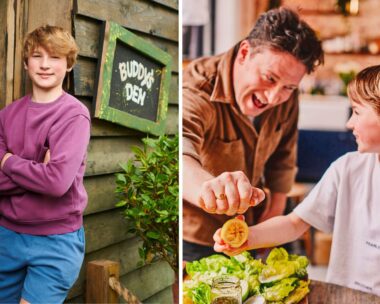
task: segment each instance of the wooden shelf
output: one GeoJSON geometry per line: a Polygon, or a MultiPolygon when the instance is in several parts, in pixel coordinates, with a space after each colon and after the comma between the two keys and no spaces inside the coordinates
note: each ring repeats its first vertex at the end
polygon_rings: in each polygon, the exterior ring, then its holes
{"type": "Polygon", "coordinates": [[[340,55],[361,56],[380,56],[380,53],[376,54],[361,52],[358,53],[354,52],[340,52],[342,53],[336,52],[325,52],[324,51],[325,55],[342,56],[340,55]]]}
{"type": "Polygon", "coordinates": [[[349,14],[345,16],[340,12],[333,9],[329,10],[320,10],[302,9],[301,7],[300,12],[300,14],[303,15],[309,15],[330,16],[339,16],[347,18],[348,17],[352,17],[354,18],[362,16],[359,14],[361,13],[355,14],[349,14]]]}

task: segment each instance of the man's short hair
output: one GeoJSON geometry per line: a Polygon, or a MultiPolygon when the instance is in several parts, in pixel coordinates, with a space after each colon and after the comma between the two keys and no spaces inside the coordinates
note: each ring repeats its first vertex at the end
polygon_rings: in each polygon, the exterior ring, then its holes
{"type": "Polygon", "coordinates": [[[43,47],[49,54],[53,54],[58,56],[62,56],[66,57],[67,61],[67,67],[71,68],[74,66],[79,49],[74,39],[71,34],[62,28],[57,26],[44,25],[37,28],[31,32],[27,34],[24,42],[23,55],[23,59],[26,65],[29,58],[35,49],[39,47],[43,47]]]}
{"type": "Polygon", "coordinates": [[[250,42],[251,47],[255,49],[264,46],[268,46],[278,50],[287,52],[291,54],[306,66],[308,74],[310,73],[319,65],[323,63],[324,57],[321,42],[317,37],[313,29],[305,22],[301,20],[296,12],[284,7],[270,10],[260,15],[254,27],[246,39],[250,42]]]}

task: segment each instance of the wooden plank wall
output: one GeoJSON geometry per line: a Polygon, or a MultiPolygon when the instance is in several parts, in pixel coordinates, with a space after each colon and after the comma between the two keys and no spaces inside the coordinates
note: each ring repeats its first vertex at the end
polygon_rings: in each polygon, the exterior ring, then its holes
{"type": "MultiPolygon", "coordinates": [[[[114,174],[120,170],[119,163],[126,162],[132,155],[130,148],[134,145],[141,145],[141,140],[146,134],[93,118],[85,181],[85,186],[89,195],[89,203],[85,213],[84,223],[86,234],[86,254],[84,266],[89,261],[96,259],[108,259],[120,262],[121,266],[120,272],[121,282],[141,300],[147,303],[172,303],[172,291],[171,286],[174,281],[174,274],[168,264],[162,261],[154,264],[142,267],[137,266],[139,259],[138,248],[141,244],[140,240],[133,236],[126,233],[126,225],[119,210],[114,207],[116,200],[114,194],[115,187],[114,174]]],[[[174,134],[178,132],[178,0],[173,0],[74,0],[73,28],[75,37],[80,49],[78,60],[73,72],[73,85],[74,93],[89,109],[92,105],[92,101],[95,90],[96,69],[99,55],[99,39],[102,20],[111,20],[120,24],[141,37],[151,42],[172,55],[173,59],[173,69],[168,111],[168,118],[166,130],[166,134],[174,134]]],[[[83,266],[79,278],[68,296],[67,303],[82,303],[84,299],[85,273],[83,266]]]]}
{"type": "Polygon", "coordinates": [[[0,66],[2,67],[0,70],[0,109],[11,103],[13,99],[13,89],[14,57],[15,35],[15,14],[14,3],[10,0],[6,0],[0,1],[0,28],[2,29],[2,33],[0,35],[0,45],[5,47],[0,47],[0,66]]]}
{"type": "MultiPolygon", "coordinates": [[[[9,46],[8,47],[0,48],[0,66],[4,67],[0,71],[0,110],[5,106],[5,102],[7,94],[6,90],[7,86],[6,84],[7,72],[7,58],[9,46]]],[[[7,41],[8,37],[7,32],[8,32],[7,19],[7,15],[8,1],[0,1],[0,28],[5,29],[5,33],[0,35],[0,45],[7,46],[7,41]]]]}

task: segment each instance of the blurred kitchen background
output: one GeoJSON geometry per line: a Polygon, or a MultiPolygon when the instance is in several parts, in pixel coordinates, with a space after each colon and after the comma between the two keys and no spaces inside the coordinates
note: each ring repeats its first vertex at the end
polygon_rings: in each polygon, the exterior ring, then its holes
{"type": "MultiPolygon", "coordinates": [[[[259,14],[269,9],[280,6],[287,6],[297,11],[301,16],[317,33],[322,40],[325,53],[325,64],[314,73],[305,77],[300,86],[300,102],[298,164],[299,170],[296,184],[288,195],[288,209],[290,210],[303,199],[320,178],[331,162],[348,151],[356,150],[356,144],[351,132],[346,129],[345,124],[350,115],[350,105],[345,92],[347,83],[359,71],[367,66],[380,64],[380,20],[379,15],[380,0],[228,0],[183,0],[183,68],[189,62],[197,57],[218,54],[227,50],[247,35],[251,29],[259,14]]],[[[310,278],[324,280],[329,257],[332,236],[313,230],[306,233],[301,240],[288,246],[287,249],[299,254],[307,254],[312,264],[309,270],[310,278]]]]}

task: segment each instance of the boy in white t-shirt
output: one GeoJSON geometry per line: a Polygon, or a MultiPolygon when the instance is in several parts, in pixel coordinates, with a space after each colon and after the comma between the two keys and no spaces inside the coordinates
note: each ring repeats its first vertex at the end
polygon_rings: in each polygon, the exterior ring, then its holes
{"type": "Polygon", "coordinates": [[[297,239],[311,226],[328,233],[333,233],[333,238],[327,277],[328,282],[375,294],[380,296],[380,65],[366,68],[349,84],[348,95],[351,101],[353,112],[347,124],[348,129],[352,129],[358,145],[358,152],[351,152],[341,157],[333,163],[313,190],[293,212],[285,216],[278,216],[254,226],[249,227],[249,234],[248,241],[238,249],[231,248],[223,242],[220,236],[220,229],[215,232],[214,237],[215,242],[214,250],[230,255],[234,255],[246,250],[280,245],[297,239]]]}

